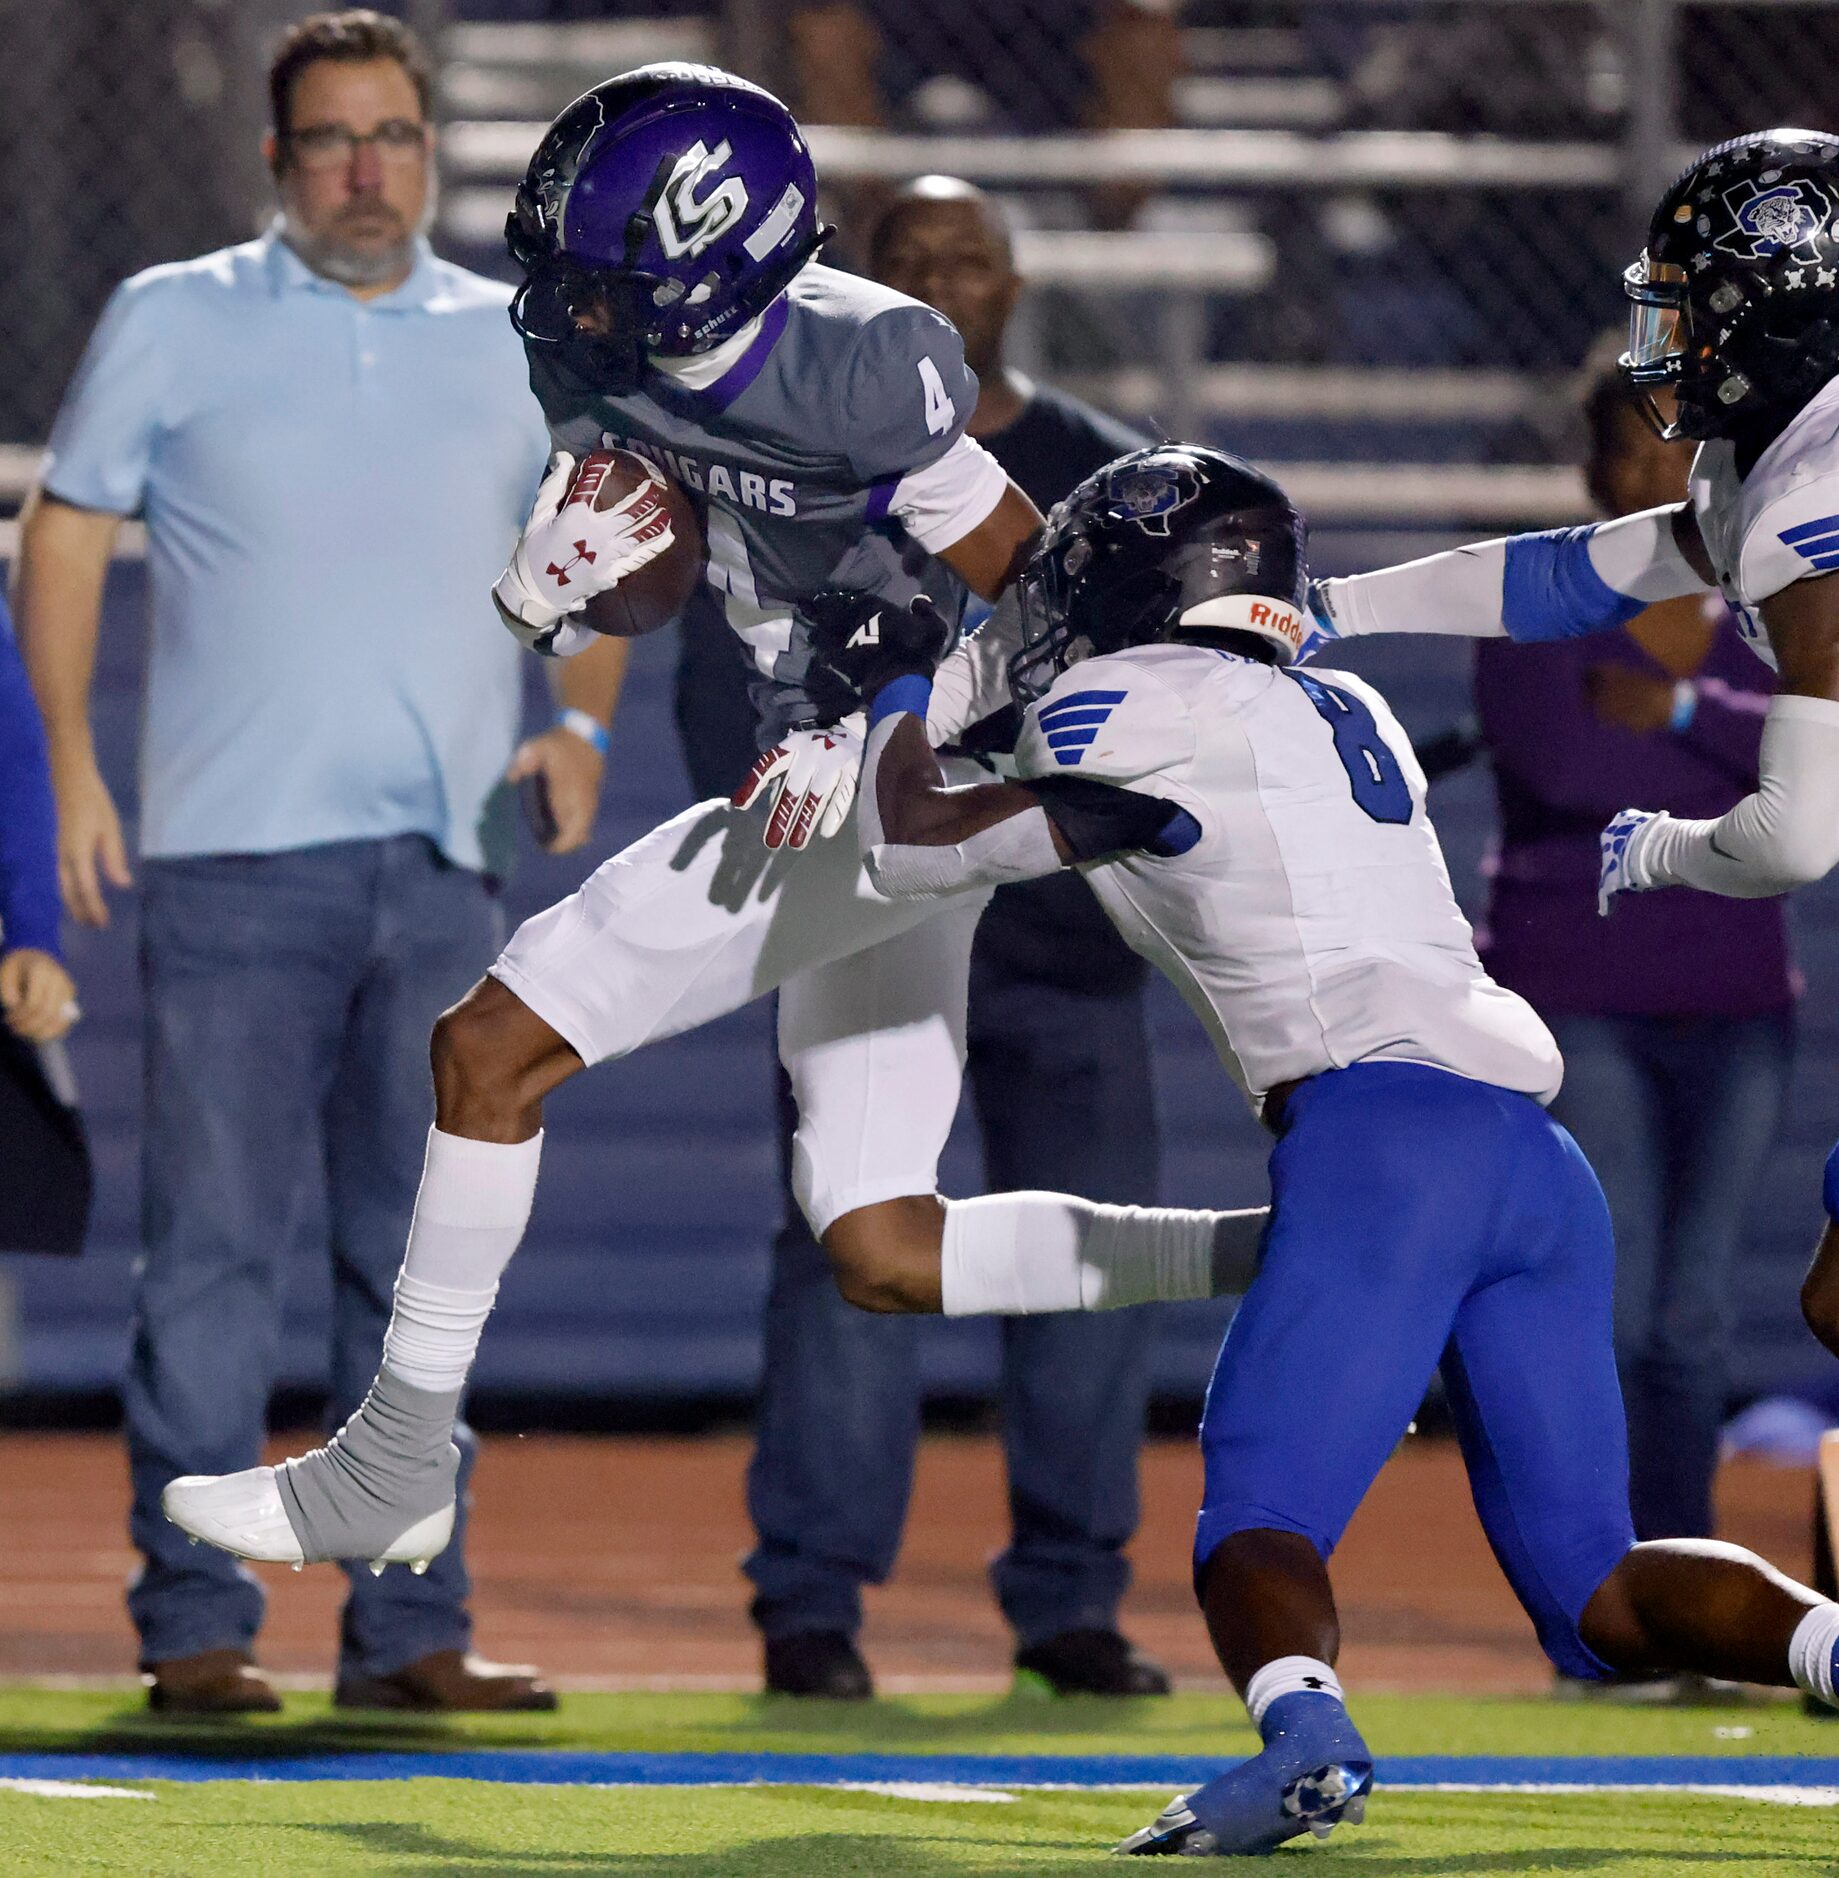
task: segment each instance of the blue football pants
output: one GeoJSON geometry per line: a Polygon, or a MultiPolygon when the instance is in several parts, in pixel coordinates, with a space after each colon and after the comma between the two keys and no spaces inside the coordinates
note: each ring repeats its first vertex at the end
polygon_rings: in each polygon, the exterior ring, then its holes
{"type": "Polygon", "coordinates": [[[1273,1205],[1261,1268],[1228,1332],[1209,1392],[1202,1428],[1206,1488],[1196,1536],[1196,1576],[1228,1535],[1253,1528],[1297,1532],[1328,1558],[1364,1494],[1405,1431],[1440,1361],[1477,1510],[1496,1556],[1554,1665],[1571,1676],[1601,1677],[1608,1669],[1581,1641],[1577,1623],[1591,1596],[1634,1542],[1629,1513],[1626,1429],[1613,1346],[1613,1235],[1599,1184],[1573,1139],[1530,1098],[1422,1065],[1369,1063],[1315,1076],[1291,1096],[1270,1165],[1273,1205]]]}

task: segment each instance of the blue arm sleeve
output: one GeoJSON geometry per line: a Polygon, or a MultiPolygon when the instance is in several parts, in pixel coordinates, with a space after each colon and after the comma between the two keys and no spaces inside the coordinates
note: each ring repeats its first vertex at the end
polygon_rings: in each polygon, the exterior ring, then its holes
{"type": "Polygon", "coordinates": [[[1514,536],[1506,541],[1500,618],[1508,638],[1523,643],[1576,638],[1621,627],[1645,609],[1646,601],[1623,594],[1604,581],[1591,561],[1588,544],[1594,528],[1588,525],[1514,536]]]}
{"type": "Polygon", "coordinates": [[[1823,1202],[1829,1218],[1839,1225],[1839,1144],[1836,1145],[1829,1155],[1825,1168],[1823,1191],[1823,1202]]]}
{"type": "Polygon", "coordinates": [[[44,730],[4,606],[0,602],[0,949],[29,947],[61,956],[59,936],[60,910],[55,810],[44,730]]]}

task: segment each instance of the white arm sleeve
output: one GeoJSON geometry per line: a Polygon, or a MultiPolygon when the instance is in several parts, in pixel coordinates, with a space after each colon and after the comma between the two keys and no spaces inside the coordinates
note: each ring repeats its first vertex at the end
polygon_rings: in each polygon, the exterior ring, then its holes
{"type": "Polygon", "coordinates": [[[1496,539],[1362,575],[1324,580],[1316,588],[1337,632],[1344,637],[1403,632],[1536,640],[1563,637],[1620,622],[1587,610],[1594,597],[1573,558],[1580,546],[1597,581],[1624,599],[1644,604],[1705,589],[1680,550],[1672,527],[1674,507],[1668,506],[1574,530],[1496,539]]]}
{"type": "Polygon", "coordinates": [[[961,435],[944,453],[926,467],[908,472],[895,486],[887,506],[911,537],[929,552],[937,553],[965,537],[992,513],[1010,480],[996,459],[969,435],[961,435]]]}
{"type": "Polygon", "coordinates": [[[1770,897],[1820,880],[1839,863],[1839,701],[1781,695],[1771,702],[1761,746],[1759,788],[1719,819],[1698,821],[1659,816],[1645,830],[1638,861],[1639,887],[1686,885],[1731,897],[1770,897]]]}
{"type": "Polygon", "coordinates": [[[991,887],[1057,872],[1062,866],[1046,812],[1037,804],[952,846],[891,843],[886,840],[879,813],[878,776],[880,758],[904,713],[895,713],[881,720],[870,731],[863,762],[857,830],[867,876],[877,893],[890,900],[926,899],[974,888],[991,887]]]}
{"type": "Polygon", "coordinates": [[[934,676],[931,702],[927,716],[928,738],[936,747],[955,741],[966,729],[1009,704],[1008,664],[1022,642],[1019,602],[1012,587],[1001,596],[989,618],[945,659],[934,676]]]}

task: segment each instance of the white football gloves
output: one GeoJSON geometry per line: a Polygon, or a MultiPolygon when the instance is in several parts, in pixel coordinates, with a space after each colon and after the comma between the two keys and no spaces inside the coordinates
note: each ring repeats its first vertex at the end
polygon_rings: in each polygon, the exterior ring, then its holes
{"type": "Polygon", "coordinates": [[[760,757],[731,800],[743,810],[766,798],[772,805],[762,836],[767,849],[804,849],[814,839],[832,836],[842,828],[855,797],[866,732],[866,718],[860,711],[825,729],[797,731],[760,757]]]}
{"type": "Polygon", "coordinates": [[[1600,916],[1609,916],[1615,898],[1619,893],[1648,890],[1654,884],[1643,864],[1644,843],[1652,825],[1663,818],[1659,813],[1629,808],[1619,812],[1603,830],[1599,838],[1600,852],[1598,911],[1600,916]]]}
{"type": "Polygon", "coordinates": [[[653,468],[645,482],[604,512],[593,506],[614,452],[598,450],[577,461],[567,451],[555,454],[509,563],[492,590],[505,624],[527,649],[552,656],[569,656],[595,637],[584,624],[568,618],[593,595],[609,589],[671,547],[674,535],[662,476],[653,468]]]}

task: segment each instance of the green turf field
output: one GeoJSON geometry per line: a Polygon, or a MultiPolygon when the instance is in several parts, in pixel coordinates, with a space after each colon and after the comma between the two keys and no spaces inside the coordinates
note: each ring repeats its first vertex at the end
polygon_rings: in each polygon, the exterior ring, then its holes
{"type": "MultiPolygon", "coordinates": [[[[965,1872],[1043,1878],[1090,1869],[1116,1839],[1148,1820],[1166,1794],[1014,1791],[1009,1799],[920,1799],[816,1787],[607,1787],[502,1785],[472,1780],[157,1780],[73,1772],[73,1777],[155,1798],[50,1798],[0,1787],[0,1873],[194,1878],[447,1872],[551,1877],[600,1872],[763,1878],[899,1878],[965,1872]]],[[[1728,1759],[1730,1783],[1744,1785],[1750,1756],[1839,1756],[1839,1725],[1806,1721],[1793,1706],[1646,1712],[1536,1703],[1368,1696],[1356,1711],[1383,1767],[1367,1826],[1285,1849],[1280,1870],[1471,1878],[1548,1873],[1680,1878],[1697,1873],[1839,1875],[1839,1810],[1670,1794],[1524,1795],[1385,1791],[1384,1755],[1670,1755],[1728,1759]]],[[[558,1715],[449,1721],[333,1720],[323,1698],[293,1696],[286,1715],[231,1724],[174,1724],[145,1716],[133,1694],[0,1691],[0,1774],[9,1756],[174,1754],[242,1763],[355,1753],[550,1749],[705,1754],[1057,1755],[1232,1755],[1253,1741],[1237,1705],[1197,1696],[1131,1704],[932,1696],[853,1707],[699,1695],[573,1696],[558,1715]]]]}

